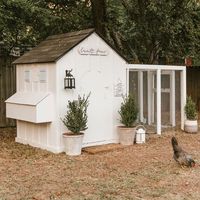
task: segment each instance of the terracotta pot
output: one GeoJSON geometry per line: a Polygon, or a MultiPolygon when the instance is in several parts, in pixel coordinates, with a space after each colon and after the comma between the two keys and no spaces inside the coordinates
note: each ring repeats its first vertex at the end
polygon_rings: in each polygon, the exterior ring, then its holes
{"type": "Polygon", "coordinates": [[[184,130],[189,133],[197,133],[198,131],[198,124],[197,120],[185,120],[184,126],[184,130]]]}
{"type": "Polygon", "coordinates": [[[119,128],[118,126],[119,139],[119,143],[123,145],[133,145],[135,138],[136,131],[136,127],[131,127],[127,128],[127,127],[120,126],[119,128]]]}
{"type": "Polygon", "coordinates": [[[66,154],[69,155],[73,156],[80,155],[81,153],[83,138],[84,134],[82,133],[78,134],[68,133],[64,133],[63,136],[64,141],[65,149],[66,154]]]}

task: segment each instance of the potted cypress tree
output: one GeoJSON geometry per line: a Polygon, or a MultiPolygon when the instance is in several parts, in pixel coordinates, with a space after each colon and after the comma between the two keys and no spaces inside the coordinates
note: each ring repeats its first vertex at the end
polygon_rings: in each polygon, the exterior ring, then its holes
{"type": "Polygon", "coordinates": [[[191,133],[197,133],[198,131],[197,113],[196,106],[191,97],[189,97],[191,96],[187,97],[185,108],[185,112],[186,116],[187,119],[185,120],[184,129],[186,132],[191,133]]]}
{"type": "Polygon", "coordinates": [[[134,142],[135,135],[136,131],[136,127],[134,127],[134,122],[136,121],[138,114],[138,109],[136,104],[135,99],[133,95],[129,95],[125,97],[123,97],[123,101],[121,104],[120,111],[119,109],[120,118],[120,122],[124,125],[118,127],[119,139],[120,144],[125,145],[132,145],[134,142]]]}
{"type": "Polygon", "coordinates": [[[63,136],[65,147],[65,151],[67,155],[79,155],[81,154],[82,144],[84,133],[81,131],[85,131],[88,127],[87,126],[88,117],[87,114],[87,110],[89,103],[88,99],[90,94],[87,97],[83,96],[84,97],[78,96],[78,100],[68,101],[67,109],[68,107],[68,109],[66,114],[62,120],[64,124],[67,128],[69,132],[63,134],[63,136]]]}

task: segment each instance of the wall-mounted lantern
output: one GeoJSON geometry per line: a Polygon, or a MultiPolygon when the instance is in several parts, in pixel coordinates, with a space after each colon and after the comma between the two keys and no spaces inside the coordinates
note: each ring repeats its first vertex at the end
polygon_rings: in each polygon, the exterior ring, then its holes
{"type": "Polygon", "coordinates": [[[71,89],[75,88],[75,79],[72,74],[71,75],[72,70],[66,70],[66,77],[64,79],[64,88],[67,89],[71,89]]]}

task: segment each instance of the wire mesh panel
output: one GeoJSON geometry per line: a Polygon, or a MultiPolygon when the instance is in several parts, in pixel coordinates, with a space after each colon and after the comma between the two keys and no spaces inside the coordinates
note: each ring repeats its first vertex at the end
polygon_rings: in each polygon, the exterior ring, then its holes
{"type": "Polygon", "coordinates": [[[138,102],[139,97],[139,93],[138,80],[138,72],[136,71],[130,71],[129,74],[129,94],[134,95],[134,96],[136,100],[136,102],[139,108],[139,100],[138,102]]]}
{"type": "Polygon", "coordinates": [[[161,122],[162,126],[169,126],[171,125],[170,118],[170,93],[164,92],[162,92],[161,95],[161,122]]]}
{"type": "Polygon", "coordinates": [[[175,103],[176,101],[175,105],[176,121],[176,125],[180,127],[181,125],[181,80],[180,76],[181,78],[181,73],[180,71],[176,71],[175,74],[175,103]]]}
{"type": "Polygon", "coordinates": [[[147,78],[147,73],[145,70],[143,73],[143,122],[146,123],[148,118],[148,93],[147,89],[148,91],[147,78]]]}
{"type": "Polygon", "coordinates": [[[166,72],[163,74],[161,74],[161,122],[162,126],[167,126],[171,125],[170,116],[170,103],[171,91],[170,84],[171,86],[170,81],[170,76],[171,76],[170,72],[166,72]]]}

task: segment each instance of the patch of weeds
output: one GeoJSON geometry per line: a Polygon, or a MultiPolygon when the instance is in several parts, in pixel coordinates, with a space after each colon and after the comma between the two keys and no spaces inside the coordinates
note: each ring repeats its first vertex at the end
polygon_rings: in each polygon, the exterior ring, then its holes
{"type": "Polygon", "coordinates": [[[83,182],[82,180],[76,180],[76,181],[72,183],[75,188],[77,188],[82,187],[80,186],[84,183],[83,182]]]}
{"type": "Polygon", "coordinates": [[[162,169],[158,168],[157,169],[153,168],[148,169],[150,168],[144,170],[140,173],[140,177],[141,176],[145,177],[151,181],[153,181],[157,182],[163,180],[166,176],[170,175],[170,172],[167,170],[162,169]]]}
{"type": "MultiPolygon", "coordinates": [[[[124,176],[126,177],[122,177],[109,180],[102,180],[102,181],[97,183],[97,187],[96,190],[98,191],[97,194],[98,195],[100,199],[120,199],[124,199],[124,195],[125,194],[129,191],[133,190],[135,187],[135,181],[133,177],[128,177],[124,176]]],[[[125,198],[126,199],[128,199],[128,197],[125,198]]]]}
{"type": "Polygon", "coordinates": [[[106,193],[100,193],[99,196],[100,199],[103,200],[114,200],[117,198],[115,196],[113,197],[106,193]]]}
{"type": "Polygon", "coordinates": [[[135,187],[136,185],[135,179],[132,177],[125,177],[122,182],[121,184],[122,188],[126,189],[130,189],[135,187]]]}
{"type": "Polygon", "coordinates": [[[160,197],[168,193],[169,191],[164,188],[155,188],[153,189],[145,189],[141,192],[144,194],[145,194],[145,196],[156,198],[160,197]]]}

